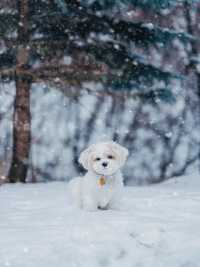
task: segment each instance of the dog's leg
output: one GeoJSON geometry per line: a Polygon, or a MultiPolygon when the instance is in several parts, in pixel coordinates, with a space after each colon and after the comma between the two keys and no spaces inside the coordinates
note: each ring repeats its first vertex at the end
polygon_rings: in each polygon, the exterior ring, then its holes
{"type": "Polygon", "coordinates": [[[96,201],[88,196],[87,197],[83,197],[83,209],[89,211],[96,211],[98,209],[96,201]]]}
{"type": "Polygon", "coordinates": [[[99,202],[99,203],[98,207],[101,209],[105,209],[104,210],[108,209],[109,200],[104,196],[104,198],[103,196],[99,202]]]}

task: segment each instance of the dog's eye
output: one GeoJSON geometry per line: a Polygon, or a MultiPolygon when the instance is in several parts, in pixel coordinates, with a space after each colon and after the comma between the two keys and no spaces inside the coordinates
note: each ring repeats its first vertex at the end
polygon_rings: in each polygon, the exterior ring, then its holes
{"type": "Polygon", "coordinates": [[[94,161],[100,161],[102,159],[98,157],[94,159],[96,160],[94,161]]]}
{"type": "Polygon", "coordinates": [[[108,155],[107,158],[109,159],[113,159],[115,158],[111,155],[108,155]]]}

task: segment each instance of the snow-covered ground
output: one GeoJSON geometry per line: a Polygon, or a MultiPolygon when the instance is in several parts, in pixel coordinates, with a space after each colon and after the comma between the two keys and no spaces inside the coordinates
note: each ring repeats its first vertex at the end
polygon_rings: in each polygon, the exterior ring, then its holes
{"type": "Polygon", "coordinates": [[[122,205],[119,210],[108,210],[93,212],[75,211],[70,204],[67,193],[67,183],[61,182],[55,182],[47,184],[5,185],[0,187],[0,266],[23,267],[93,267],[101,266],[130,267],[200,267],[200,176],[195,175],[171,180],[163,184],[145,187],[127,187],[125,191],[125,197],[122,205]]]}

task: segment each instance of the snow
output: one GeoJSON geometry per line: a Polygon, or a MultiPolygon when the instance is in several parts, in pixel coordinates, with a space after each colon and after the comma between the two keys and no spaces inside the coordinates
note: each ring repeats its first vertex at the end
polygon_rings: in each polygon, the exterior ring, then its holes
{"type": "Polygon", "coordinates": [[[58,182],[23,185],[19,184],[11,185],[4,185],[0,187],[0,266],[27,267],[74,267],[78,266],[87,267],[107,266],[140,267],[199,267],[200,257],[199,251],[200,247],[200,196],[199,192],[200,186],[200,175],[194,175],[189,177],[176,178],[159,185],[140,187],[126,187],[122,206],[117,210],[107,210],[95,212],[88,212],[75,210],[70,203],[68,196],[66,182],[58,182]]]}

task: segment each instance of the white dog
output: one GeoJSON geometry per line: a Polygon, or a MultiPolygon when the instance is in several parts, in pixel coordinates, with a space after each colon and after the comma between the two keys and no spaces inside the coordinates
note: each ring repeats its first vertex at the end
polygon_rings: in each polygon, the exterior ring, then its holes
{"type": "Polygon", "coordinates": [[[69,187],[73,198],[78,207],[90,211],[94,211],[98,209],[98,208],[105,209],[109,207],[116,207],[117,204],[120,198],[120,193],[123,186],[123,178],[120,169],[124,164],[128,155],[128,150],[115,142],[111,141],[112,142],[103,142],[96,144],[92,145],[81,153],[79,160],[79,163],[88,171],[84,177],[78,177],[70,181],[69,187]]]}

